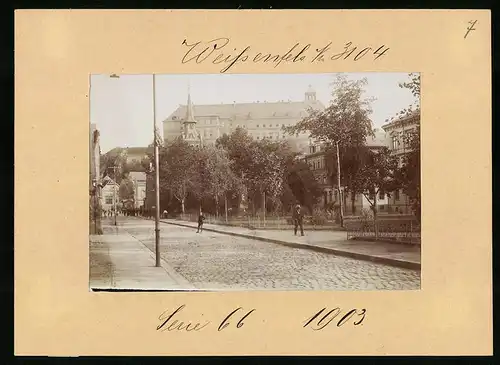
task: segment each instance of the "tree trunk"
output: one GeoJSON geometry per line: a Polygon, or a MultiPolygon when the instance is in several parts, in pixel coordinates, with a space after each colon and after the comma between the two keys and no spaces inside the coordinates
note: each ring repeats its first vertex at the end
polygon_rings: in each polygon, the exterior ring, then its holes
{"type": "Polygon", "coordinates": [[[219,213],[219,207],[218,200],[218,196],[215,196],[216,210],[216,219],[218,219],[219,213]]]}
{"type": "Polygon", "coordinates": [[[182,198],[181,201],[181,209],[183,215],[185,212],[185,198],[182,198]]]}
{"type": "Polygon", "coordinates": [[[377,241],[379,237],[378,216],[378,212],[377,197],[377,193],[375,193],[374,196],[373,212],[374,216],[374,224],[375,238],[377,241]]]}
{"type": "Polygon", "coordinates": [[[354,216],[356,212],[355,203],[356,194],[353,192],[351,192],[351,214],[354,216]]]}
{"type": "Polygon", "coordinates": [[[266,194],[264,191],[262,196],[263,198],[262,210],[263,212],[263,220],[265,226],[266,216],[266,194]]]}
{"type": "Polygon", "coordinates": [[[225,220],[227,224],[228,221],[228,212],[227,199],[227,195],[224,196],[225,212],[225,220]]]}

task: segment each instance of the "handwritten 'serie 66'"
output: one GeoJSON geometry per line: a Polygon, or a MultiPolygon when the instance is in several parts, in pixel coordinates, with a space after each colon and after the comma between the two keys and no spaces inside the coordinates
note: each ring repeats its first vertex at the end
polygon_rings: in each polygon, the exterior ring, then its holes
{"type": "MultiPolygon", "coordinates": [[[[329,325],[341,327],[349,323],[355,326],[362,324],[365,318],[366,313],[366,309],[355,309],[345,310],[338,307],[331,309],[323,308],[306,319],[302,327],[318,331],[323,329],[329,325]]],[[[160,324],[156,327],[157,331],[184,331],[189,332],[202,330],[211,324],[211,320],[197,321],[180,319],[181,313],[185,308],[185,305],[181,305],[172,312],[166,311],[159,316],[160,324]]],[[[256,319],[251,315],[255,313],[256,309],[247,310],[239,307],[230,312],[217,322],[216,329],[219,333],[227,328],[240,329],[244,327],[247,319],[253,318],[255,323],[262,322],[263,318],[256,319]]],[[[202,317],[205,315],[201,314],[198,316],[202,317]]]]}

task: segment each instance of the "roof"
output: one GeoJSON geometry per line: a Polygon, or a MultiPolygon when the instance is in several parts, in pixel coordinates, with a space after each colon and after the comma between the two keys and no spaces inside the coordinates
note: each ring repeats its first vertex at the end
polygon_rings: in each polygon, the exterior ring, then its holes
{"type": "Polygon", "coordinates": [[[147,147],[129,147],[125,149],[128,155],[146,155],[148,151],[151,148],[147,147]]]}
{"type": "MultiPolygon", "coordinates": [[[[267,102],[240,103],[228,104],[213,104],[199,105],[193,104],[193,110],[195,117],[202,117],[216,116],[222,119],[246,118],[253,119],[276,117],[304,117],[307,110],[310,107],[316,110],[321,110],[325,108],[323,104],[319,100],[313,101],[289,101],[267,102]]],[[[177,121],[182,120],[186,117],[187,105],[181,105],[168,117],[163,121],[177,121]]]]}
{"type": "Polygon", "coordinates": [[[146,180],[146,173],[144,172],[131,171],[130,173],[129,171],[129,177],[134,180],[146,180]]]}
{"type": "Polygon", "coordinates": [[[373,130],[374,134],[374,136],[368,136],[366,139],[366,146],[371,147],[381,147],[385,146],[389,147],[390,145],[390,141],[389,137],[385,131],[377,128],[373,130]]]}
{"type": "Polygon", "coordinates": [[[400,113],[398,116],[391,118],[392,119],[382,126],[383,130],[394,125],[408,121],[408,122],[412,121],[416,119],[420,119],[420,108],[402,115],[400,113]]]}

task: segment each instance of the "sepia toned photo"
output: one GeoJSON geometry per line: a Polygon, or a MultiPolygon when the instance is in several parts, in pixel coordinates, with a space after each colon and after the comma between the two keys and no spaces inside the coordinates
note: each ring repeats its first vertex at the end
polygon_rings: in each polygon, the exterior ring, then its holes
{"type": "Polygon", "coordinates": [[[420,73],[372,73],[290,74],[90,75],[89,284],[91,290],[173,291],[320,290],[419,290],[421,280],[420,97],[420,73]]]}

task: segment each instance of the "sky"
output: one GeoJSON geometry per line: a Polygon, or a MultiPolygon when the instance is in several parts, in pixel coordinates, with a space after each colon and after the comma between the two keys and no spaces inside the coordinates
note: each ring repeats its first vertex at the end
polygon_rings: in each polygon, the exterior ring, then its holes
{"type": "MultiPolygon", "coordinates": [[[[336,74],[229,74],[155,75],[156,122],[162,131],[161,123],[181,104],[186,104],[189,87],[193,104],[209,104],[255,102],[270,102],[283,100],[300,101],[304,99],[304,94],[310,85],[316,91],[317,97],[326,106],[331,102],[332,83],[336,74]]],[[[95,123],[100,131],[100,141],[102,154],[116,147],[141,147],[149,145],[153,139],[153,76],[145,75],[120,75],[119,79],[106,75],[92,75],[90,82],[90,122],[95,123]]],[[[355,80],[366,77],[368,81],[364,96],[377,98],[371,105],[373,111],[371,118],[375,127],[379,127],[398,112],[416,101],[409,90],[399,87],[399,82],[407,80],[407,73],[374,73],[347,73],[348,78],[355,80]]]]}

